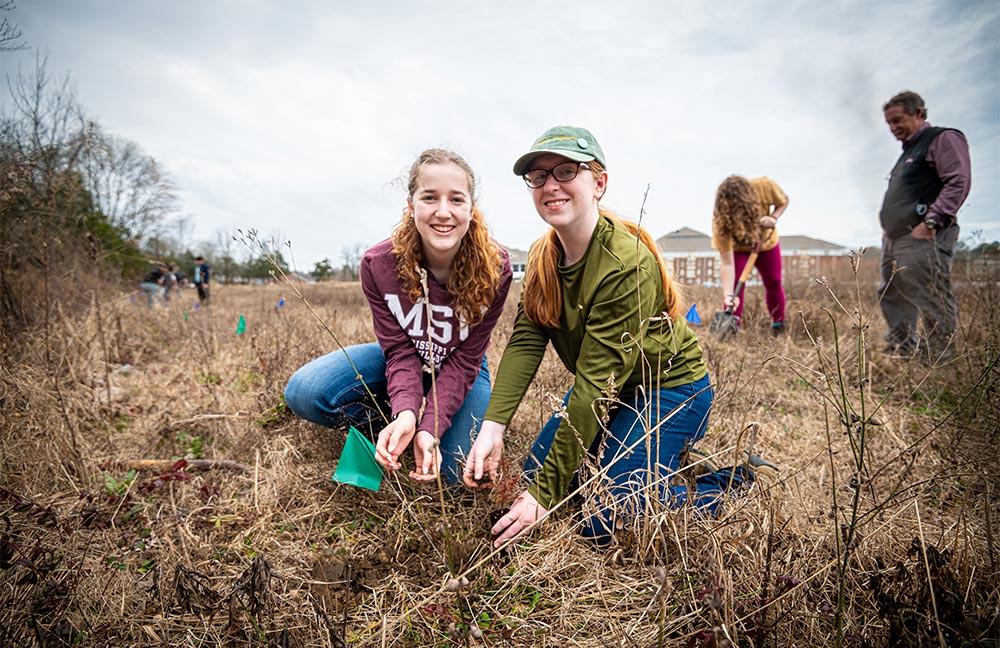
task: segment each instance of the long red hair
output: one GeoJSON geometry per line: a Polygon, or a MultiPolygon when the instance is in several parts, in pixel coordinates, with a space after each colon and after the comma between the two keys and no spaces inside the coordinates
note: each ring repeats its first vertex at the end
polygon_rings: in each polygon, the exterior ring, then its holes
{"type": "MultiPolygon", "coordinates": [[[[469,228],[452,263],[452,270],[446,287],[453,300],[452,305],[459,319],[471,327],[480,323],[493,300],[502,272],[503,257],[499,246],[490,235],[483,215],[475,204],[475,177],[469,164],[455,152],[440,149],[428,149],[420,155],[411,167],[407,185],[409,198],[414,195],[422,168],[429,164],[454,164],[463,170],[468,176],[470,194],[473,204],[469,228]]],[[[423,245],[411,212],[407,207],[392,234],[393,252],[397,257],[397,272],[410,299],[415,303],[424,296],[417,268],[423,264],[423,245]]]]}
{"type": "MultiPolygon", "coordinates": [[[[531,249],[527,262],[522,301],[525,314],[531,321],[549,328],[558,328],[562,309],[561,285],[558,270],[560,247],[555,229],[551,228],[531,249]]],[[[664,310],[673,321],[680,315],[682,295],[679,287],[670,276],[661,254],[652,236],[637,224],[620,218],[598,205],[600,215],[613,221],[626,229],[639,239],[655,257],[658,263],[665,296],[664,310]]],[[[588,162],[596,179],[605,171],[598,162],[588,162]]]]}

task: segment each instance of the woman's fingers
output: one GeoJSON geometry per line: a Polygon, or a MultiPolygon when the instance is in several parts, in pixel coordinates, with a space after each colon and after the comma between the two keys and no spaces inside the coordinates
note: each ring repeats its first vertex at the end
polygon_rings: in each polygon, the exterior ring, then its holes
{"type": "Polygon", "coordinates": [[[478,454],[475,459],[474,470],[474,478],[477,482],[481,481],[484,472],[485,458],[482,454],[478,454]]]}
{"type": "Polygon", "coordinates": [[[403,438],[407,431],[403,426],[393,424],[391,433],[390,433],[387,445],[387,451],[397,457],[399,456],[410,438],[403,438]]]}
{"type": "Polygon", "coordinates": [[[534,521],[533,517],[535,510],[526,505],[526,493],[522,493],[515,500],[510,510],[490,529],[495,537],[493,545],[499,547],[515,539],[520,536],[533,525],[534,521]]]}
{"type": "Polygon", "coordinates": [[[417,433],[414,445],[415,468],[410,473],[411,478],[418,482],[427,482],[436,481],[440,472],[442,460],[437,439],[429,433],[422,431],[417,433]]]}
{"type": "Polygon", "coordinates": [[[413,481],[423,483],[436,481],[437,477],[436,471],[432,472],[429,471],[426,473],[414,471],[410,471],[410,476],[413,481]]]}
{"type": "Polygon", "coordinates": [[[483,472],[482,467],[482,458],[474,459],[470,457],[463,472],[463,481],[465,485],[474,488],[482,488],[487,487],[481,481],[483,472]]]}
{"type": "MultiPolygon", "coordinates": [[[[494,541],[493,546],[498,548],[515,539],[523,533],[526,528],[519,519],[514,518],[499,533],[494,541]]],[[[505,521],[502,518],[501,522],[505,521]]]]}
{"type": "Polygon", "coordinates": [[[463,481],[468,486],[476,488],[482,487],[481,481],[483,476],[485,463],[492,451],[492,445],[487,443],[488,439],[482,437],[476,439],[467,457],[465,468],[463,472],[463,481]]]}
{"type": "Polygon", "coordinates": [[[547,514],[548,510],[540,505],[534,497],[528,492],[524,490],[515,500],[509,512],[496,523],[491,530],[496,537],[493,546],[498,548],[533,530],[547,514]]]}
{"type": "Polygon", "coordinates": [[[392,454],[387,449],[387,443],[389,435],[384,429],[379,435],[376,444],[376,448],[375,457],[377,462],[384,467],[391,470],[396,469],[398,466],[392,454]]]}
{"type": "Polygon", "coordinates": [[[415,431],[411,425],[409,417],[401,417],[391,423],[380,431],[376,444],[376,461],[388,469],[394,470],[401,467],[399,460],[402,453],[410,443],[415,431]]]}

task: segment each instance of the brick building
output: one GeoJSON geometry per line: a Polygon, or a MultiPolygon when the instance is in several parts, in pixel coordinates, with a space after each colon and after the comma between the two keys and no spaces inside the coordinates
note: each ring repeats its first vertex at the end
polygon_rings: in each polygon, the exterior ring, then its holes
{"type": "MultiPolygon", "coordinates": [[[[668,266],[673,272],[675,279],[685,285],[719,286],[720,261],[718,252],[711,247],[711,236],[686,227],[670,233],[658,239],[657,244],[668,266]]],[[[824,276],[832,276],[849,269],[849,248],[837,244],[806,236],[782,235],[780,241],[783,265],[783,278],[785,282],[807,281],[824,276]]],[[[749,280],[751,284],[760,283],[755,271],[749,280]]]]}

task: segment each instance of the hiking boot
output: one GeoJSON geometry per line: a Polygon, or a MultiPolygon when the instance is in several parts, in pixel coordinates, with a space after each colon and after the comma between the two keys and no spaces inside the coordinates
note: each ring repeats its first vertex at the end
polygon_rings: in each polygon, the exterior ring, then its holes
{"type": "Polygon", "coordinates": [[[915,346],[911,346],[889,343],[883,350],[884,354],[891,358],[901,360],[909,360],[920,354],[915,346]]]}
{"type": "Polygon", "coordinates": [[[691,478],[695,478],[701,475],[711,474],[719,471],[720,467],[713,457],[701,451],[689,446],[682,451],[680,457],[680,465],[682,470],[690,475],[691,478]]]}
{"type": "Polygon", "coordinates": [[[784,322],[774,322],[771,326],[771,333],[773,337],[778,337],[786,333],[784,322]]]}
{"type": "Polygon", "coordinates": [[[950,363],[955,357],[955,346],[952,342],[951,344],[939,345],[923,344],[919,345],[921,360],[932,366],[938,366],[950,363]]]}
{"type": "Polygon", "coordinates": [[[749,477],[754,481],[760,483],[763,488],[767,488],[777,483],[782,483],[780,475],[780,469],[772,463],[755,454],[750,453],[747,449],[742,452],[746,458],[745,465],[749,473],[749,477]]]}

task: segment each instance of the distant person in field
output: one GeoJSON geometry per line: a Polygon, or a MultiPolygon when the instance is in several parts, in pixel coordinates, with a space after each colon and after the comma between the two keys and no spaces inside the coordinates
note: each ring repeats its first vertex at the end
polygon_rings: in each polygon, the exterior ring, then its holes
{"type": "Polygon", "coordinates": [[[210,284],[211,274],[210,267],[202,256],[196,258],[196,264],[194,269],[193,280],[196,287],[200,303],[207,304],[210,298],[210,284]]]}
{"type": "Polygon", "coordinates": [[[784,332],[786,300],[782,282],[782,265],[780,245],[776,224],[788,206],[788,197],[775,182],[766,177],[748,179],[736,174],[725,179],[718,188],[714,208],[712,246],[719,252],[721,264],[720,272],[724,307],[734,306],[733,314],[741,321],[744,302],[735,292],[735,288],[755,245],[759,243],[755,267],[764,285],[766,303],[771,321],[772,333],[784,332]]]}
{"type": "Polygon", "coordinates": [[[175,296],[178,287],[177,266],[175,265],[171,265],[166,270],[163,282],[163,292],[165,303],[169,306],[171,299],[175,296]]]}
{"type": "Polygon", "coordinates": [[[372,312],[377,343],[360,344],[330,353],[300,368],[291,378],[285,390],[286,403],[299,417],[336,429],[350,424],[367,425],[370,421],[384,425],[376,437],[376,461],[389,470],[401,469],[403,452],[413,443],[412,479],[419,482],[435,481],[439,473],[448,484],[460,482],[460,463],[469,449],[490,397],[490,376],[485,355],[493,329],[503,309],[512,278],[508,252],[492,239],[476,201],[476,179],[469,164],[454,152],[432,148],[423,152],[411,166],[407,183],[408,195],[402,219],[389,238],[365,251],[360,267],[361,284],[372,312]],[[380,422],[367,390],[374,396],[387,419],[380,422]]]}
{"type": "Polygon", "coordinates": [[[164,299],[163,288],[168,270],[164,264],[156,264],[149,272],[140,284],[140,290],[146,296],[148,308],[160,304],[164,304],[164,299]]]}
{"type": "Polygon", "coordinates": [[[958,313],[951,280],[953,254],[959,233],[957,214],[968,195],[971,185],[971,164],[968,144],[962,132],[951,128],[931,126],[927,121],[927,110],[923,99],[917,93],[906,91],[891,98],[883,107],[885,120],[894,136],[902,143],[902,153],[891,170],[880,214],[882,228],[880,306],[888,327],[886,351],[907,356],[919,352],[933,362],[953,357],[958,313]],[[923,332],[917,331],[920,317],[923,321],[923,332]]]}
{"type": "MultiPolygon", "coordinates": [[[[551,227],[529,252],[522,298],[512,333],[503,354],[489,407],[465,468],[466,485],[480,488],[487,473],[494,483],[503,448],[503,436],[536,373],[550,342],[573,379],[562,406],[541,430],[523,467],[527,486],[492,529],[497,547],[518,537],[544,520],[550,509],[573,494],[585,452],[606,472],[584,507],[583,535],[603,543],[610,542],[616,527],[645,510],[649,495],[669,506],[688,499],[687,487],[667,483],[680,466],[682,453],[704,435],[714,394],[698,340],[685,323],[679,289],[668,273],[653,238],[634,223],[624,221],[599,204],[609,183],[604,153],[592,133],[580,127],[557,126],[543,133],[512,168],[526,183],[539,216],[551,227]]],[[[739,486],[753,476],[728,470],[699,477],[697,503],[712,509],[731,481],[739,486]]]]}

